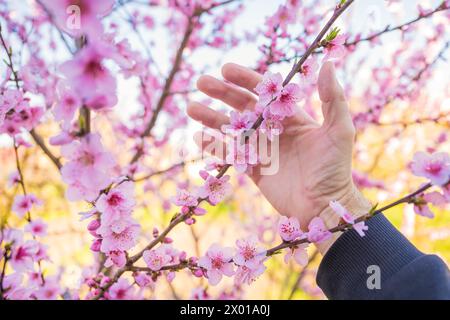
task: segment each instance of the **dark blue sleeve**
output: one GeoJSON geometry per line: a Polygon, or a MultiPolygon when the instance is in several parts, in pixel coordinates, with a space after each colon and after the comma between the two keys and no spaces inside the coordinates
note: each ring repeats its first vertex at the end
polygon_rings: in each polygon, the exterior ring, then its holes
{"type": "Polygon", "coordinates": [[[450,273],[446,264],[437,255],[427,255],[421,252],[406,239],[382,214],[374,217],[367,222],[369,228],[365,237],[360,237],[353,229],[340,236],[325,255],[319,267],[317,278],[317,283],[329,299],[441,299],[450,300],[450,273]]]}

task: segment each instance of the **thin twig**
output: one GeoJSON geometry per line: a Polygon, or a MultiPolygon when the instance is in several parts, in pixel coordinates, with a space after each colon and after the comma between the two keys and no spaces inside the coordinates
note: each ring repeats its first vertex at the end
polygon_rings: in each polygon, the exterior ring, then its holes
{"type": "MultiPolygon", "coordinates": [[[[195,10],[192,16],[188,17],[186,28],[182,39],[176,53],[172,68],[169,73],[168,77],[166,79],[162,92],[151,117],[149,121],[141,135],[142,140],[150,135],[152,130],[156,124],[158,118],[163,108],[168,97],[171,96],[171,87],[176,75],[180,69],[184,52],[188,45],[196,24],[202,15],[209,12],[214,9],[238,1],[236,0],[228,0],[213,5],[209,8],[195,10]]],[[[142,141],[141,145],[133,156],[130,162],[132,164],[139,160],[144,154],[144,142],[142,141]]]]}
{"type": "MultiPolygon", "coordinates": [[[[19,81],[18,74],[14,67],[12,59],[12,51],[7,45],[3,37],[1,23],[0,26],[0,41],[6,53],[8,58],[7,65],[11,71],[17,90],[20,90],[20,86],[19,81]]],[[[59,169],[61,168],[61,164],[59,160],[49,149],[40,135],[36,133],[37,132],[33,129],[29,132],[36,143],[49,158],[55,165],[59,169]]]]}
{"type": "Polygon", "coordinates": [[[444,0],[440,5],[433,10],[428,12],[428,13],[422,15],[422,14],[417,17],[416,18],[399,25],[392,27],[389,25],[387,26],[382,30],[364,38],[362,38],[355,40],[354,41],[345,43],[346,46],[352,46],[358,43],[366,41],[370,41],[384,34],[399,30],[403,30],[407,27],[419,21],[427,18],[433,15],[438,12],[449,9],[445,4],[444,0]]]}

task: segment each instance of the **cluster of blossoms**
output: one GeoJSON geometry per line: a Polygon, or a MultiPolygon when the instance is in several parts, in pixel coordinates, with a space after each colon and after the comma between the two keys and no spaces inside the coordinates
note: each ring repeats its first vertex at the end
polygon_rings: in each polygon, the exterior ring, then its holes
{"type": "Polygon", "coordinates": [[[41,263],[49,260],[46,246],[40,242],[40,238],[44,237],[47,232],[47,224],[40,219],[28,221],[23,230],[13,228],[2,231],[1,242],[3,246],[0,250],[0,256],[11,265],[12,271],[8,274],[2,276],[2,290],[5,290],[4,298],[21,300],[32,299],[48,300],[55,299],[62,293],[58,278],[55,276],[46,276],[45,279],[41,268],[41,263]]]}
{"type": "MultiPolygon", "coordinates": [[[[264,263],[273,253],[259,246],[259,242],[255,235],[236,241],[236,248],[227,247],[223,247],[217,244],[211,245],[204,256],[198,260],[197,266],[204,270],[204,274],[208,279],[209,284],[214,286],[218,284],[224,276],[230,277],[234,277],[235,286],[240,286],[243,284],[250,284],[258,278],[266,269],[264,263]]],[[[320,217],[313,218],[308,226],[308,232],[303,232],[300,227],[299,221],[295,218],[282,216],[279,220],[278,227],[278,233],[286,246],[284,260],[287,264],[292,257],[300,266],[306,266],[308,263],[308,257],[307,250],[309,243],[321,243],[331,238],[332,234],[326,227],[323,221],[320,217]],[[300,244],[296,242],[300,240],[300,244]]],[[[347,210],[337,201],[333,201],[329,203],[332,209],[345,223],[349,223],[362,238],[366,234],[363,232],[369,229],[363,221],[355,223],[355,219],[351,213],[347,210]]],[[[158,263],[158,268],[160,270],[162,261],[166,266],[169,262],[169,257],[160,254],[157,259],[158,263]]],[[[153,271],[148,261],[146,261],[149,266],[153,271]]]]}
{"type": "Polygon", "coordinates": [[[0,93],[0,134],[5,133],[13,137],[17,136],[22,132],[31,130],[36,126],[44,113],[43,108],[39,107],[30,106],[30,99],[24,96],[23,92],[17,89],[9,89],[9,88],[0,93]]]}
{"type": "Polygon", "coordinates": [[[105,150],[101,142],[100,134],[89,134],[64,146],[61,149],[61,153],[67,160],[61,170],[62,178],[68,186],[66,192],[66,196],[70,201],[83,200],[93,201],[98,196],[99,192],[109,186],[112,182],[111,172],[114,168],[115,162],[111,154],[105,150]]]}
{"type": "Polygon", "coordinates": [[[234,277],[236,285],[240,285],[245,283],[249,284],[264,272],[266,268],[263,262],[267,259],[265,250],[259,247],[256,237],[252,236],[247,238],[236,241],[236,253],[231,247],[222,247],[218,244],[214,244],[207,250],[206,255],[201,257],[197,264],[206,271],[206,276],[210,285],[216,285],[220,282],[223,276],[234,277]]]}
{"type": "Polygon", "coordinates": [[[108,267],[114,265],[118,267],[123,267],[126,263],[126,251],[130,249],[136,245],[140,231],[140,224],[131,217],[135,206],[134,193],[134,184],[128,181],[124,181],[114,188],[102,194],[95,203],[95,208],[90,212],[95,213],[99,213],[100,219],[96,218],[89,223],[88,229],[96,238],[91,246],[92,251],[102,251],[108,258],[104,265],[108,267]]]}

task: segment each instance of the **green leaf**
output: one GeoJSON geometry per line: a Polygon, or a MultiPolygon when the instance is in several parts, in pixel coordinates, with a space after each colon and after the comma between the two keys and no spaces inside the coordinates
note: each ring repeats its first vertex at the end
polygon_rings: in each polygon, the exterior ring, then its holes
{"type": "Polygon", "coordinates": [[[368,214],[372,216],[376,211],[377,208],[379,204],[377,203],[373,206],[372,206],[368,214]]]}
{"type": "Polygon", "coordinates": [[[86,126],[86,120],[83,114],[81,112],[78,118],[79,129],[84,130],[86,126]]]}
{"type": "Polygon", "coordinates": [[[340,29],[337,27],[335,27],[331,29],[325,38],[325,41],[328,42],[332,41],[333,40],[337,37],[340,32],[340,29]]]}

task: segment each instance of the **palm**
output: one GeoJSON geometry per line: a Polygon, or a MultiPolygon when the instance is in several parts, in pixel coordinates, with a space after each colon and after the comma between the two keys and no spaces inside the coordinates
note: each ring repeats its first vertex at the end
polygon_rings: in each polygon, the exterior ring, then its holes
{"type": "MultiPolygon", "coordinates": [[[[262,168],[256,168],[249,174],[263,194],[280,214],[298,217],[303,228],[328,205],[329,200],[338,200],[352,188],[351,169],[351,159],[354,130],[341,89],[334,77],[334,70],[331,64],[325,64],[319,76],[319,93],[323,103],[322,108],[325,120],[322,126],[301,110],[294,116],[284,121],[284,131],[279,140],[279,168],[271,174],[263,174],[262,168]]],[[[202,76],[198,82],[199,89],[211,97],[221,100],[238,110],[253,109],[256,102],[255,97],[250,93],[208,76],[202,76]]],[[[188,113],[192,118],[211,128],[218,129],[229,121],[228,117],[197,102],[189,104],[188,113]]],[[[261,75],[242,67],[233,64],[224,66],[223,73],[225,79],[239,86],[251,91],[261,79],[261,75]]]]}

